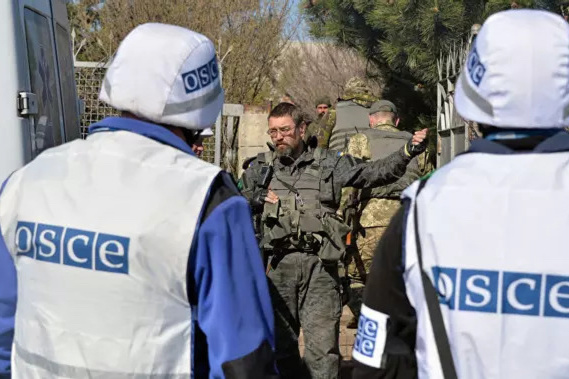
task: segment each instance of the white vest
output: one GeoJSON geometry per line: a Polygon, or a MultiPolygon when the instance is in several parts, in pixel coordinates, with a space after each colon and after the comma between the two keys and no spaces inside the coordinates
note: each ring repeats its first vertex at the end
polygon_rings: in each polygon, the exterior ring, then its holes
{"type": "MultiPolygon", "coordinates": [[[[442,311],[458,378],[569,378],[569,254],[568,250],[569,220],[569,152],[561,153],[500,155],[473,153],[460,156],[433,174],[418,196],[418,220],[424,267],[439,293],[442,311]]],[[[408,297],[417,312],[418,328],[416,351],[420,378],[443,378],[421,281],[417,258],[413,207],[407,219],[405,238],[405,278],[408,297]]],[[[403,193],[414,202],[418,186],[417,182],[403,193]]]]}
{"type": "Polygon", "coordinates": [[[18,300],[12,361],[13,378],[101,377],[106,378],[188,378],[191,370],[192,317],[186,286],[186,274],[189,254],[204,202],[212,181],[219,172],[218,168],[174,148],[130,132],[97,132],[85,140],[79,140],[47,151],[11,177],[0,199],[0,224],[5,241],[14,259],[18,277],[18,300]]]}

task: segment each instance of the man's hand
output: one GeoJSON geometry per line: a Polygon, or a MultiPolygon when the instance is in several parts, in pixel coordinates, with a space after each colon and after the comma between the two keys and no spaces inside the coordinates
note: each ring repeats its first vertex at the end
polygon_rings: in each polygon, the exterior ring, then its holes
{"type": "Polygon", "coordinates": [[[279,198],[276,194],[276,193],[269,189],[265,198],[265,202],[272,203],[270,204],[275,204],[278,202],[279,198]]]}
{"type": "Polygon", "coordinates": [[[423,129],[414,133],[412,138],[405,147],[405,151],[408,156],[414,157],[422,153],[426,150],[427,144],[427,139],[428,129],[423,129]]]}
{"type": "Polygon", "coordinates": [[[416,146],[422,143],[426,140],[428,132],[428,128],[427,130],[426,128],[419,131],[417,131],[413,134],[412,141],[412,145],[416,146]]]}
{"type": "Polygon", "coordinates": [[[279,198],[276,193],[269,189],[258,189],[254,194],[254,195],[249,202],[251,206],[254,213],[258,212],[262,212],[263,208],[266,203],[276,204],[278,202],[279,198]]]}

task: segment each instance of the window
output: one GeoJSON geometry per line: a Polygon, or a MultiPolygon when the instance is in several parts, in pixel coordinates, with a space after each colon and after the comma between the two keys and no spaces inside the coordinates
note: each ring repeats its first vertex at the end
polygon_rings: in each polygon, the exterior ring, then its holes
{"type": "Polygon", "coordinates": [[[34,118],[34,127],[32,133],[32,148],[34,157],[46,149],[56,145],[62,143],[62,135],[59,110],[59,104],[56,79],[54,52],[52,41],[52,35],[47,18],[27,8],[24,10],[25,27],[31,85],[31,91],[37,95],[38,103],[38,113],[34,118]]]}

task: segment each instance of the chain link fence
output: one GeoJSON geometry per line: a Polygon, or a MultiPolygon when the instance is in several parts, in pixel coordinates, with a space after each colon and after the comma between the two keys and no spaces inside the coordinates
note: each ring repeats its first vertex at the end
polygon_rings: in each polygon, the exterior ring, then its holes
{"type": "Polygon", "coordinates": [[[119,112],[106,104],[98,100],[99,93],[106,69],[104,65],[91,62],[75,62],[75,76],[78,95],[80,99],[84,102],[84,112],[81,117],[81,134],[82,138],[87,137],[88,129],[90,125],[99,121],[106,117],[117,116],[119,112]]]}
{"type": "MultiPolygon", "coordinates": [[[[84,103],[84,112],[81,117],[81,135],[84,139],[87,135],[89,126],[107,117],[118,116],[119,112],[115,109],[98,100],[99,94],[106,69],[106,65],[94,62],[75,62],[75,76],[78,96],[84,103]]],[[[215,130],[213,127],[214,135],[204,140],[204,152],[201,158],[209,162],[214,164],[215,140],[215,130]]]]}

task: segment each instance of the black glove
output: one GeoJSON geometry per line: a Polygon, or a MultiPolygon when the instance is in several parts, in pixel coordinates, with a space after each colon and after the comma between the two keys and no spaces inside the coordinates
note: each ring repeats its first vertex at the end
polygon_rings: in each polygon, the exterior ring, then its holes
{"type": "Polygon", "coordinates": [[[264,189],[263,188],[256,190],[253,195],[253,197],[250,202],[250,204],[254,211],[259,209],[263,207],[265,202],[265,198],[266,198],[268,193],[268,189],[264,189]]]}
{"type": "Polygon", "coordinates": [[[426,139],[419,144],[417,145],[413,145],[412,143],[412,139],[410,139],[407,143],[405,149],[406,153],[412,158],[417,156],[426,151],[427,147],[427,139],[426,139]]]}

